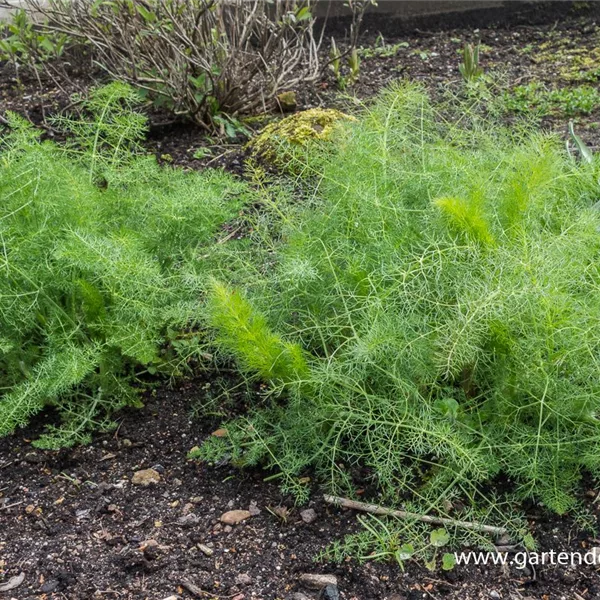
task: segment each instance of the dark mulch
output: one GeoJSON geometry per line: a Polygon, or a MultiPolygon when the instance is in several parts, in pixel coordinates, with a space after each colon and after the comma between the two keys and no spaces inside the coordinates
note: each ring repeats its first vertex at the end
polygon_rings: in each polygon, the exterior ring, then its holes
{"type": "MultiPolygon", "coordinates": [[[[180,586],[186,579],[206,592],[205,598],[288,599],[298,589],[314,599],[317,593],[299,587],[299,576],[306,572],[336,574],[342,600],[444,598],[465,600],[471,598],[575,598],[575,592],[587,600],[600,596],[600,578],[593,568],[567,569],[541,567],[519,570],[514,567],[457,567],[454,571],[430,573],[421,565],[411,562],[404,573],[393,564],[345,562],[339,565],[313,561],[328,544],[357,529],[356,514],[325,505],[316,486],[309,505],[318,515],[314,523],[304,524],[291,498],[282,495],[275,484],[263,482],[264,472],[238,471],[230,466],[210,467],[186,459],[189,450],[210,435],[219,422],[215,420],[196,421],[191,417],[193,405],[207,394],[206,381],[189,381],[172,390],[164,387],[148,394],[144,410],[123,414],[117,433],[98,435],[91,446],[53,452],[33,449],[29,441],[43,424],[0,441],[0,568],[6,580],[23,572],[26,580],[17,588],[1,597],[21,599],[35,598],[80,600],[104,598],[160,600],[174,594],[186,599],[194,597],[180,586]],[[247,509],[251,506],[261,512],[230,529],[217,521],[222,513],[232,509],[247,509]],[[162,474],[160,482],[145,488],[130,483],[134,471],[153,467],[162,474]],[[290,512],[286,522],[268,511],[285,506],[290,512]],[[197,546],[207,544],[215,553],[209,558],[197,546]],[[155,540],[158,545],[143,550],[146,541],[155,540]]],[[[532,513],[529,523],[543,550],[585,550],[596,543],[575,531],[571,518],[558,519],[532,513]]]]}

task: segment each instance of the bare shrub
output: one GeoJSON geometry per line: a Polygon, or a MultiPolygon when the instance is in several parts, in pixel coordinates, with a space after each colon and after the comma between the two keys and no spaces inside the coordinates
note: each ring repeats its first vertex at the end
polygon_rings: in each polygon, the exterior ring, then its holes
{"type": "Polygon", "coordinates": [[[86,41],[96,50],[96,62],[112,77],[135,85],[155,101],[211,130],[225,115],[234,116],[272,107],[279,91],[297,85],[300,81],[314,79],[319,73],[318,50],[319,43],[313,35],[314,19],[310,9],[310,1],[284,0],[272,3],[260,0],[55,0],[49,3],[38,0],[25,0],[28,8],[47,17],[46,27],[86,41]]]}

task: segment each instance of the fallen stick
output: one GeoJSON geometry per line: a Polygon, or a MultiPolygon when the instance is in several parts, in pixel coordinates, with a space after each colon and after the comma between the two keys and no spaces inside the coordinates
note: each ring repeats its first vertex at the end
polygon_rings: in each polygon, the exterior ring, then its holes
{"type": "Polygon", "coordinates": [[[0,510],[7,510],[13,507],[23,504],[24,501],[20,501],[7,505],[0,506],[0,510]]]}
{"type": "Polygon", "coordinates": [[[368,513],[378,515],[394,516],[403,519],[411,519],[427,523],[442,525],[446,525],[488,533],[498,536],[506,535],[508,532],[506,528],[487,525],[474,522],[461,521],[449,518],[429,516],[384,507],[326,494],[323,497],[327,503],[368,513]]]}

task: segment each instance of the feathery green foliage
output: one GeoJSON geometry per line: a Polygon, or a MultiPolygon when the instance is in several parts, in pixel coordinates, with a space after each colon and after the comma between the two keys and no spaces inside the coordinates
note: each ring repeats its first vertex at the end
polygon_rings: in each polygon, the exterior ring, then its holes
{"type": "Polygon", "coordinates": [[[95,90],[78,119],[57,121],[74,135],[75,146],[67,149],[39,140],[36,130],[13,114],[9,130],[1,140],[0,159],[0,420],[0,436],[28,423],[31,417],[50,404],[56,408],[63,419],[63,427],[53,429],[37,443],[46,448],[86,441],[92,428],[108,428],[110,412],[137,399],[129,383],[140,365],[152,371],[175,372],[201,346],[198,334],[194,344],[178,344],[180,333],[196,324],[213,241],[222,223],[234,219],[244,200],[244,186],[221,172],[191,173],[158,166],[154,158],[137,153],[145,127],[144,117],[136,112],[132,92],[120,83],[95,90]]]}
{"type": "MultiPolygon", "coordinates": [[[[446,504],[458,496],[468,500],[465,510],[485,504],[482,487],[501,474],[511,482],[517,497],[538,499],[560,514],[572,507],[575,490],[584,470],[600,473],[599,383],[600,335],[600,213],[594,206],[598,196],[598,159],[587,165],[570,159],[559,140],[523,125],[504,126],[488,121],[490,112],[468,105],[434,107],[420,87],[404,83],[385,91],[358,124],[347,124],[334,151],[308,153],[305,186],[313,186],[300,206],[296,201],[272,211],[279,227],[257,221],[255,236],[261,236],[269,266],[236,273],[236,288],[252,303],[237,313],[241,326],[227,326],[231,295],[212,292],[211,323],[217,327],[218,343],[250,369],[246,332],[258,322],[270,332],[261,339],[260,355],[277,356],[283,343],[302,348],[305,369],[286,368],[286,376],[269,377],[273,400],[246,419],[227,424],[232,455],[241,464],[260,463],[283,470],[288,484],[311,466],[334,487],[351,494],[356,470],[369,474],[380,490],[382,501],[398,505],[411,498],[422,510],[446,513],[446,504]]],[[[486,519],[500,522],[507,516],[489,509],[486,519]]],[[[267,375],[260,361],[253,369],[263,378],[267,375]]]]}
{"type": "Polygon", "coordinates": [[[226,346],[231,343],[230,348],[240,360],[244,369],[257,373],[266,380],[273,380],[295,378],[305,373],[306,365],[299,346],[282,340],[280,336],[272,333],[265,321],[264,317],[252,309],[251,305],[235,291],[227,289],[222,283],[213,282],[211,298],[214,310],[210,311],[211,324],[223,333],[221,343],[226,346]]]}

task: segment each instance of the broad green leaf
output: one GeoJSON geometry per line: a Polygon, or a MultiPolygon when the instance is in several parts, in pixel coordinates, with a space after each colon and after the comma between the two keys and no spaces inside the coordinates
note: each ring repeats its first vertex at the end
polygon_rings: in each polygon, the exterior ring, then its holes
{"type": "Polygon", "coordinates": [[[449,542],[449,535],[444,528],[438,528],[440,529],[433,530],[430,535],[430,542],[433,546],[437,547],[441,547],[445,545],[449,542]]]}

